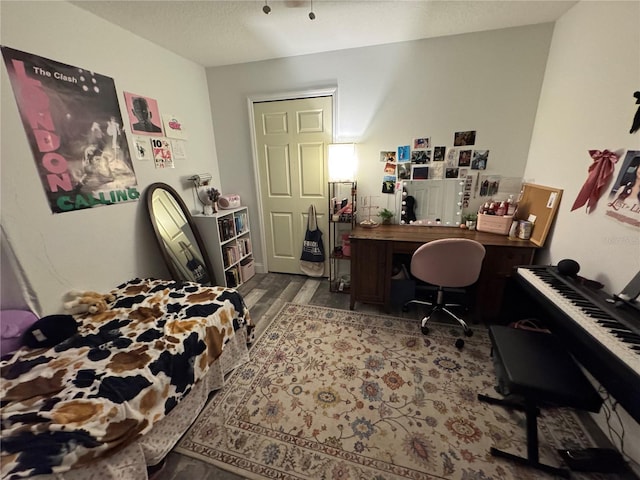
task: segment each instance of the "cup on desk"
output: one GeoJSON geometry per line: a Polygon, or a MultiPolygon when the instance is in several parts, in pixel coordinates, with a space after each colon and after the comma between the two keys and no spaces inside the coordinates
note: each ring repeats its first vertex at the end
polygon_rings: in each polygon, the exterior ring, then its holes
{"type": "Polygon", "coordinates": [[[533,223],[528,221],[522,220],[518,221],[517,234],[518,238],[527,240],[530,239],[531,235],[532,227],[533,223]]]}

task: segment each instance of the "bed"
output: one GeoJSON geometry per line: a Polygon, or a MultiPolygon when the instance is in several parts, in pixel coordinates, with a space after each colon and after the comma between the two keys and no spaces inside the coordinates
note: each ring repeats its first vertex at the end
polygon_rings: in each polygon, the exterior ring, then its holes
{"type": "Polygon", "coordinates": [[[147,466],[159,463],[193,421],[206,402],[210,392],[221,387],[228,372],[248,359],[248,345],[252,340],[253,327],[248,310],[240,294],[231,288],[207,287],[195,283],[150,279],[134,279],[111,290],[115,298],[104,313],[75,315],[78,326],[78,333],[50,349],[19,349],[10,359],[0,362],[0,416],[2,430],[0,452],[2,478],[10,480],[27,477],[79,480],[116,478],[120,480],[147,478],[147,466]]]}

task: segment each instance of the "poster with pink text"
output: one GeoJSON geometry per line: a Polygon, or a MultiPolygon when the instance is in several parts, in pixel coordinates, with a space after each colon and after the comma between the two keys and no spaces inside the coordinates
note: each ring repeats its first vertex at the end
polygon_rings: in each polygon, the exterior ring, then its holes
{"type": "Polygon", "coordinates": [[[122,129],[123,124],[113,79],[82,68],[68,65],[3,46],[2,53],[12,86],[15,98],[44,190],[53,214],[138,200],[139,196],[136,176],[133,167],[127,142],[122,129]]]}

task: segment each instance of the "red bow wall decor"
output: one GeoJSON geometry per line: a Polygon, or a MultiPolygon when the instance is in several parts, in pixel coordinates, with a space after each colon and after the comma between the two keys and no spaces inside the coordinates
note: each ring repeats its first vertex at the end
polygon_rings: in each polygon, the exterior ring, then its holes
{"type": "Polygon", "coordinates": [[[614,170],[614,166],[619,159],[618,155],[607,150],[602,151],[596,150],[588,150],[593,161],[588,170],[589,174],[587,179],[577,196],[571,210],[571,212],[587,204],[587,213],[591,213],[595,208],[598,200],[601,196],[604,188],[607,184],[614,170]]]}

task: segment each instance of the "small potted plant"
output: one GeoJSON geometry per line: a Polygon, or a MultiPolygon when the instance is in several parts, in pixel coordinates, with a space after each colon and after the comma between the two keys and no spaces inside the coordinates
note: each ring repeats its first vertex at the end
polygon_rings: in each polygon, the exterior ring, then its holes
{"type": "Polygon", "coordinates": [[[376,214],[382,218],[382,224],[391,224],[392,220],[395,215],[395,213],[385,208],[382,209],[376,214]]]}
{"type": "Polygon", "coordinates": [[[466,227],[470,230],[474,230],[476,229],[477,219],[477,214],[473,213],[472,213],[465,215],[465,223],[466,227]]]}

